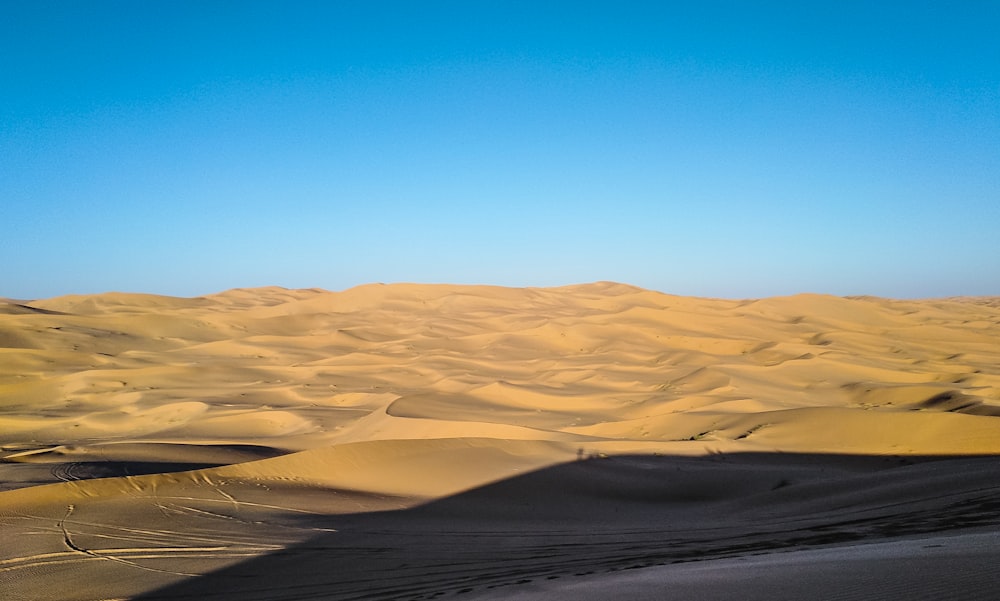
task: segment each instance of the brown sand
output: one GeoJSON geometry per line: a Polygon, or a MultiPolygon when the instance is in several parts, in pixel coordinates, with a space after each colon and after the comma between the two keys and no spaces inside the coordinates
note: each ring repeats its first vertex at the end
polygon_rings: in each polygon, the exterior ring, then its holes
{"type": "Polygon", "coordinates": [[[414,599],[456,595],[468,599],[732,599],[991,598],[1000,583],[989,568],[1000,556],[1000,419],[1000,305],[994,298],[911,301],[807,295],[744,302],[674,297],[609,282],[552,289],[373,284],[338,293],[274,288],[231,291],[194,300],[120,293],[0,303],[0,599],[22,600],[173,599],[414,599]]]}

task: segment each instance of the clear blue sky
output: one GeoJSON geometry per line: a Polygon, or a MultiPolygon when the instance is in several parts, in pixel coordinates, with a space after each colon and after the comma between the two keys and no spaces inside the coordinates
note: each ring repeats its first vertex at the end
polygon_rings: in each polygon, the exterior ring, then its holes
{"type": "Polygon", "coordinates": [[[235,287],[270,285],[340,289],[363,283],[406,281],[541,286],[613,279],[675,294],[753,298],[804,291],[908,297],[1000,293],[1000,1],[984,2],[586,2],[393,2],[0,0],[0,296],[27,298],[118,290],[192,296],[235,287]]]}

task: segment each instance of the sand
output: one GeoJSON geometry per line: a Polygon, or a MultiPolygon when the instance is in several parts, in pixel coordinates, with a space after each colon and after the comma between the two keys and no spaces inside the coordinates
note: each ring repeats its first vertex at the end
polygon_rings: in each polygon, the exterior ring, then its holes
{"type": "Polygon", "coordinates": [[[195,299],[119,293],[0,302],[0,598],[14,600],[199,599],[763,599],[991,599],[1000,582],[991,568],[1000,557],[1000,307],[995,297],[912,301],[811,295],[740,301],[671,296],[611,282],[548,289],[403,284],[363,286],[342,292],[272,288],[234,290],[195,299]]]}

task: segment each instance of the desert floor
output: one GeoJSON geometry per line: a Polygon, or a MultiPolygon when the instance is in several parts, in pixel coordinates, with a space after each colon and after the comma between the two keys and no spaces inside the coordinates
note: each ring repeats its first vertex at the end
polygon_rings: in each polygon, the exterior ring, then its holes
{"type": "Polygon", "coordinates": [[[191,299],[120,293],[0,302],[0,594],[7,601],[146,599],[313,600],[320,599],[748,599],[995,599],[1000,583],[1000,300],[978,298],[913,301],[809,295],[741,301],[675,297],[611,282],[549,289],[429,285],[368,285],[337,293],[320,290],[246,289],[191,299]]]}

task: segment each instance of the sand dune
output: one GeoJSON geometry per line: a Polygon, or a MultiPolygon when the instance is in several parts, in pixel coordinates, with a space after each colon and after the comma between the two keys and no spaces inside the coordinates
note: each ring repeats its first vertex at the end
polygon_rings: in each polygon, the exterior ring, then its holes
{"type": "Polygon", "coordinates": [[[141,599],[228,599],[240,588],[240,599],[422,599],[444,596],[466,599],[607,599],[611,598],[778,599],[907,599],[932,591],[931,598],[991,598],[1000,579],[990,562],[1000,550],[996,503],[982,499],[985,494],[997,494],[1000,467],[992,457],[928,461],[924,458],[888,459],[881,457],[760,453],[704,457],[625,456],[563,464],[407,510],[334,516],[323,523],[337,531],[318,533],[303,542],[212,574],[148,593],[141,599]],[[253,577],[257,574],[281,574],[279,582],[253,577]]]}
{"type": "MultiPolygon", "coordinates": [[[[905,598],[930,573],[913,565],[984,566],[997,559],[1000,509],[994,455],[1000,453],[1000,307],[996,299],[897,300],[809,295],[742,301],[675,297],[612,282],[547,289],[402,284],[364,286],[341,292],[273,288],[234,290],[193,299],[119,293],[0,303],[0,595],[3,599],[255,598],[425,598],[462,593],[463,598],[605,598],[613,586],[655,599],[666,582],[692,599],[726,598],[748,586],[746,565],[767,576],[745,598],[800,598],[805,589],[781,576],[793,569],[819,580],[863,556],[887,575],[883,598],[905,598]],[[707,580],[709,564],[728,575],[707,580]],[[660,549],[668,539],[684,554],[660,549]],[[908,515],[923,527],[903,527],[908,515]]],[[[970,567],[960,598],[989,598],[989,577],[970,567]]],[[[839,598],[862,598],[865,588],[844,580],[839,598]]]]}

